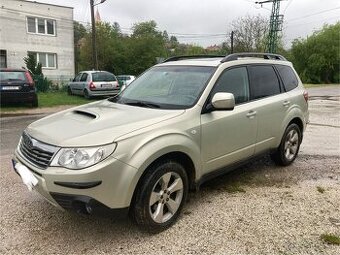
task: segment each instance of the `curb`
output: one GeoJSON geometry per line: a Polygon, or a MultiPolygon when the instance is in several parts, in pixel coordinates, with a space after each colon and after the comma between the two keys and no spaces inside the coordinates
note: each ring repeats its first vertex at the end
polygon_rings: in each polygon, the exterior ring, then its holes
{"type": "Polygon", "coordinates": [[[0,112],[0,118],[14,117],[29,116],[47,115],[51,114],[68,109],[77,106],[75,105],[65,105],[67,106],[62,106],[46,108],[42,108],[37,111],[37,110],[32,111],[32,110],[17,111],[11,112],[0,112]]]}

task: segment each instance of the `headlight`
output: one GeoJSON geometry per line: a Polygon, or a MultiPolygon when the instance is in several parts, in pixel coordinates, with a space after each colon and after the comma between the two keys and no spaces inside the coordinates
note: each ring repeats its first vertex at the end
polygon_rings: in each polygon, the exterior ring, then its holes
{"type": "Polygon", "coordinates": [[[52,161],[51,166],[61,166],[70,169],[81,169],[92,166],[103,160],[113,153],[116,147],[115,143],[111,144],[97,147],[73,148],[61,148],[55,156],[52,161]]]}

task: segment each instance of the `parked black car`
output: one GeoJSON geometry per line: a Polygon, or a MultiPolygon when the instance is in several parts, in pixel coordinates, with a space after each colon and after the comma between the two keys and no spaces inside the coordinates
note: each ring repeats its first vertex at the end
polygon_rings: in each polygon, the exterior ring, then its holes
{"type": "Polygon", "coordinates": [[[22,69],[18,69],[0,68],[0,86],[1,100],[1,104],[8,103],[30,103],[34,107],[38,107],[38,100],[35,88],[34,82],[29,71],[22,69]]]}

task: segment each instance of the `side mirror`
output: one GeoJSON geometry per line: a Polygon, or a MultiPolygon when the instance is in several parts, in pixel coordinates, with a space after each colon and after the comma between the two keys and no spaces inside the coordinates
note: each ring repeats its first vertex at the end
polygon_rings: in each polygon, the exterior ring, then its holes
{"type": "Polygon", "coordinates": [[[232,93],[228,93],[220,92],[214,95],[211,101],[212,108],[214,108],[211,110],[233,110],[235,106],[235,101],[234,96],[232,93]]]}

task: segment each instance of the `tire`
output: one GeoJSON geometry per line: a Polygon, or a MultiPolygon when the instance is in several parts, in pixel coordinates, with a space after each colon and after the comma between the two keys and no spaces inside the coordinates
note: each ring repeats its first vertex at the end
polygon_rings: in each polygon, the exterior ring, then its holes
{"type": "Polygon", "coordinates": [[[91,99],[91,95],[90,97],[89,93],[87,89],[84,89],[84,97],[87,99],[91,99]]]}
{"type": "Polygon", "coordinates": [[[176,162],[172,161],[165,161],[150,167],[137,188],[131,207],[130,215],[141,229],[149,232],[156,233],[166,229],[175,223],[186,200],[188,192],[188,178],[183,166],[176,162]]]}
{"type": "Polygon", "coordinates": [[[289,125],[285,131],[281,141],[280,145],[277,149],[271,156],[272,159],[277,165],[286,166],[290,165],[295,159],[297,157],[300,146],[302,139],[302,134],[300,129],[298,125],[294,123],[289,125]]]}
{"type": "Polygon", "coordinates": [[[31,104],[32,107],[34,108],[38,107],[38,99],[39,98],[35,97],[31,104]]]}
{"type": "Polygon", "coordinates": [[[68,95],[73,95],[72,91],[70,87],[68,87],[67,91],[68,95]]]}

